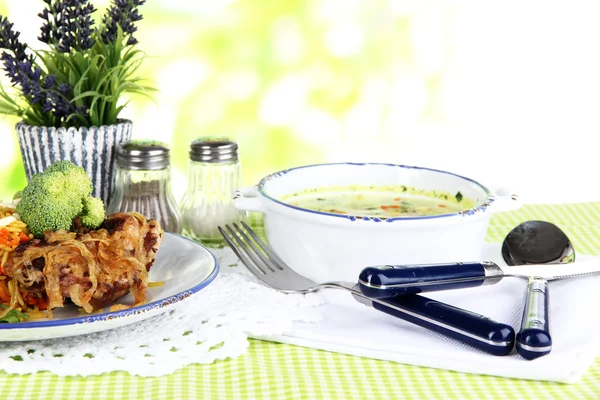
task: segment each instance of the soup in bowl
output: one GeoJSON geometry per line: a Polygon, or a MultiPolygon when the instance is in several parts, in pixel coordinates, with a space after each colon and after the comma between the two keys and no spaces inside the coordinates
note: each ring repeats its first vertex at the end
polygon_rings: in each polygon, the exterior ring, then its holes
{"type": "Polygon", "coordinates": [[[390,164],[364,163],[337,163],[304,166],[274,173],[265,177],[254,187],[241,189],[234,204],[239,210],[263,212],[266,237],[270,245],[282,260],[297,272],[317,282],[337,280],[356,281],[361,270],[368,266],[382,265],[472,261],[480,258],[492,212],[516,209],[519,205],[516,196],[499,196],[472,179],[441,170],[390,164]]]}
{"type": "Polygon", "coordinates": [[[288,195],[282,197],[281,202],[300,208],[326,213],[355,216],[364,216],[382,219],[405,217],[416,217],[437,215],[463,211],[474,206],[474,202],[464,197],[460,191],[453,194],[442,192],[420,190],[416,188],[403,185],[381,186],[374,186],[352,185],[353,186],[315,188],[288,195]]]}

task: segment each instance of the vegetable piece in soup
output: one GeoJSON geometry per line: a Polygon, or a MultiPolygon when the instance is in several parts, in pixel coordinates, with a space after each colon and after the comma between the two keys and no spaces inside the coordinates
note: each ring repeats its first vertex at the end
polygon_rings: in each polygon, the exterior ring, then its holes
{"type": "Polygon", "coordinates": [[[426,193],[408,190],[404,187],[404,191],[379,189],[375,187],[363,188],[348,187],[334,190],[330,189],[315,189],[286,196],[282,201],[293,206],[320,212],[346,215],[389,218],[439,215],[461,211],[472,207],[472,202],[462,196],[451,195],[437,192],[426,193]]]}

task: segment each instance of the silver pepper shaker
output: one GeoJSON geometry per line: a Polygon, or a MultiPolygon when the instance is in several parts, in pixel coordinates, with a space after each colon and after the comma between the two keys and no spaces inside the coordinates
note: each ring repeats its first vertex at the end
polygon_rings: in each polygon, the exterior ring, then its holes
{"type": "Polygon", "coordinates": [[[138,212],[148,218],[156,219],[165,231],[180,234],[182,229],[180,213],[171,191],[170,149],[166,144],[159,141],[143,140],[132,140],[118,145],[116,152],[116,177],[115,188],[107,210],[108,214],[119,212],[138,212]]]}
{"type": "Polygon", "coordinates": [[[223,247],[225,243],[216,227],[239,221],[244,218],[245,213],[236,209],[233,205],[234,190],[240,186],[241,170],[238,154],[238,144],[226,138],[203,137],[193,141],[190,146],[188,169],[188,186],[181,203],[181,209],[183,224],[183,235],[191,238],[209,247],[223,247]]]}

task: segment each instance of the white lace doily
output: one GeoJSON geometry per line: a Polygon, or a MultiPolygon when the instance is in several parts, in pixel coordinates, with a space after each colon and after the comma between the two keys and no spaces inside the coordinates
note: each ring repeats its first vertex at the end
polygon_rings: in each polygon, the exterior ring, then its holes
{"type": "Polygon", "coordinates": [[[196,363],[209,364],[217,360],[239,357],[247,351],[249,336],[266,337],[283,333],[290,328],[293,321],[316,322],[322,318],[318,306],[324,300],[319,294],[299,295],[285,295],[265,286],[247,271],[229,248],[212,250],[219,260],[221,270],[214,282],[170,311],[147,320],[111,330],[87,335],[39,341],[0,343],[0,357],[3,361],[1,367],[5,372],[20,374],[47,371],[63,376],[88,376],[114,371],[122,371],[141,376],[158,376],[171,373],[187,365],[196,363]]]}

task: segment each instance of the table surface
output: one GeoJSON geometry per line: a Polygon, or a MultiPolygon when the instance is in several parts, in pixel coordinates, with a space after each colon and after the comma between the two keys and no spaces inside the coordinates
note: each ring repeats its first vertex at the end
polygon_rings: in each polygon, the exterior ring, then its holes
{"type": "MultiPolygon", "coordinates": [[[[219,361],[209,365],[191,365],[170,375],[153,378],[142,378],[119,372],[90,377],[61,377],[48,373],[21,375],[9,375],[0,371],[0,399],[184,399],[191,398],[214,399],[351,399],[388,398],[425,399],[600,399],[600,357],[576,384],[520,380],[453,372],[357,357],[265,341],[252,340],[248,353],[234,360],[219,361]]],[[[600,255],[600,202],[556,205],[527,205],[516,211],[493,215],[488,234],[488,241],[500,242],[513,227],[526,220],[539,219],[552,222],[564,229],[580,254],[600,255]]]]}

